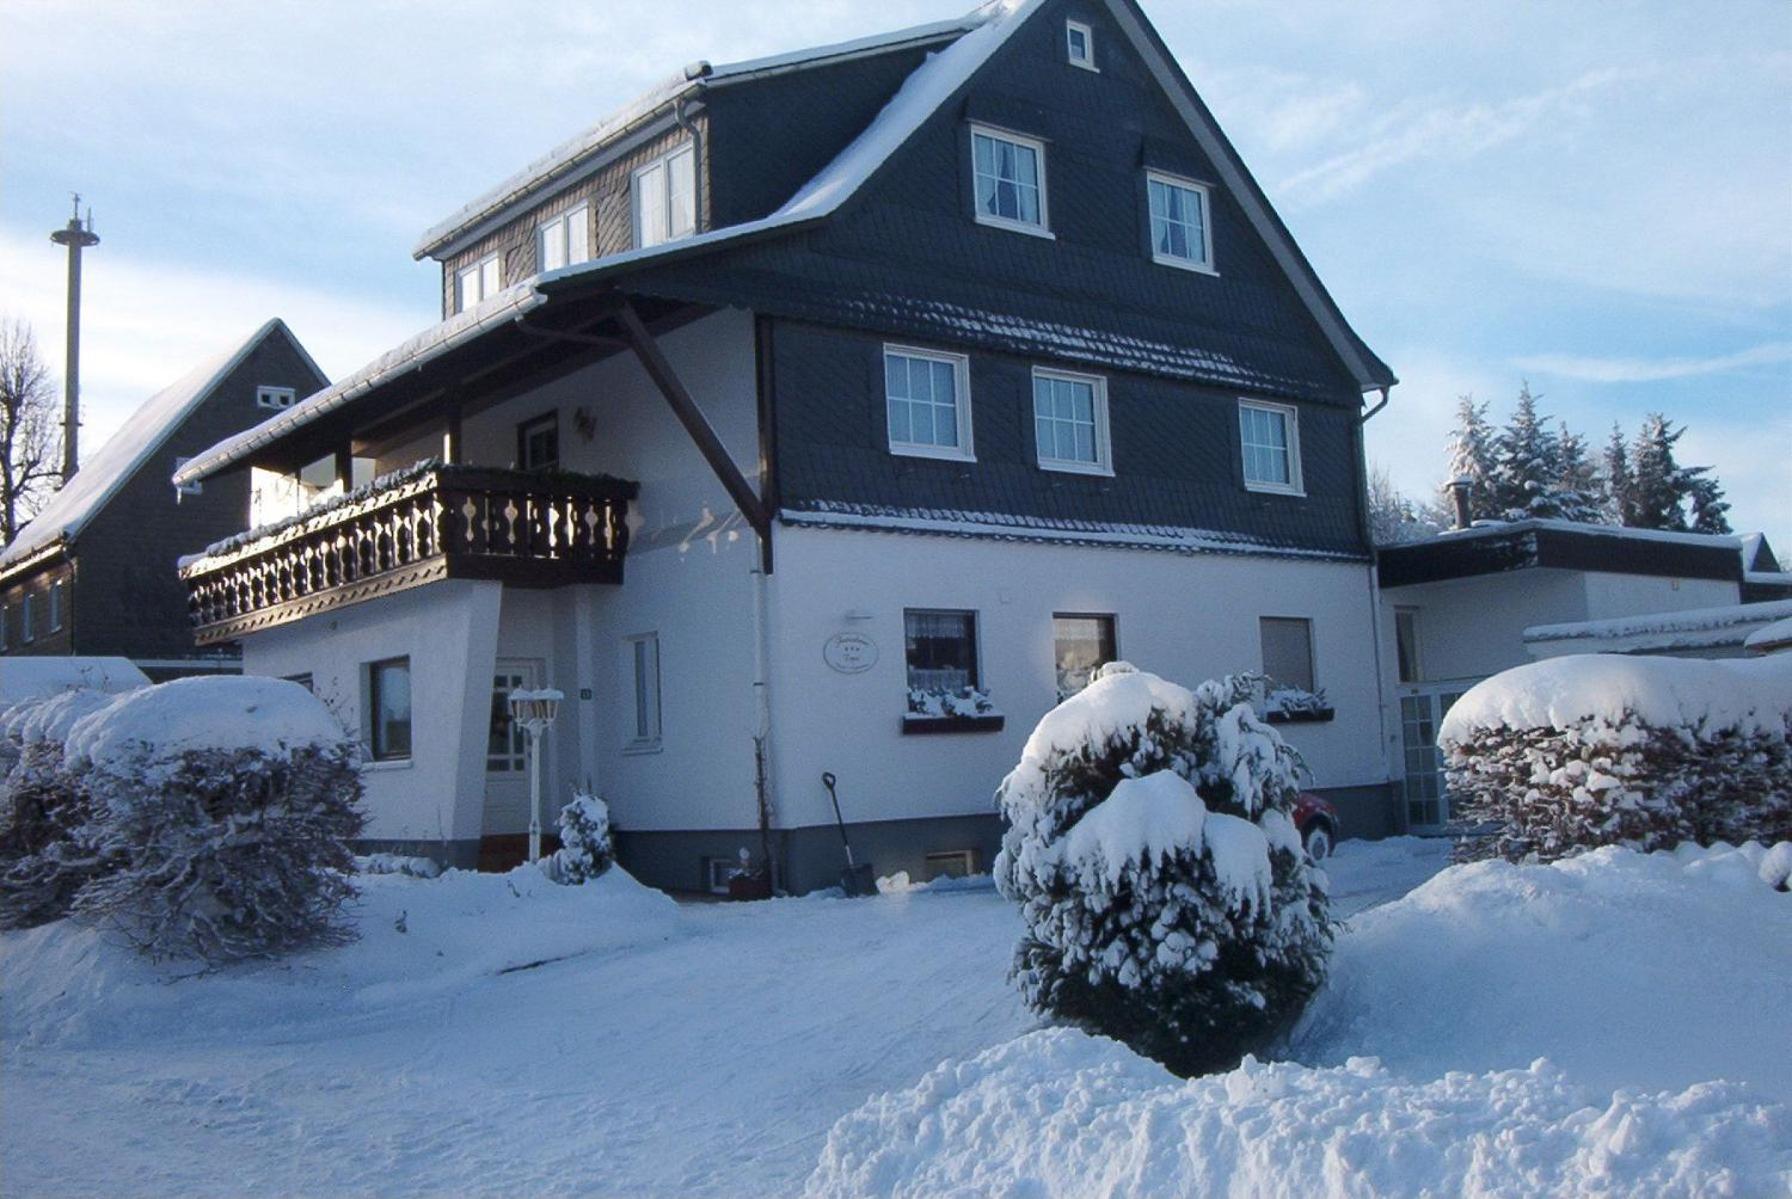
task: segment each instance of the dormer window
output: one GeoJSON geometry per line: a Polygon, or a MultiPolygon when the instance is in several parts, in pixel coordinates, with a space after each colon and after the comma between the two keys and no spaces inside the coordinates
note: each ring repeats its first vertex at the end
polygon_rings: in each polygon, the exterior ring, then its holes
{"type": "Polygon", "coordinates": [[[575,208],[551,219],[539,227],[537,236],[539,271],[546,272],[590,260],[590,211],[588,205],[582,204],[575,208]]]}
{"type": "Polygon", "coordinates": [[[1069,19],[1066,23],[1066,41],[1068,61],[1073,65],[1093,71],[1098,70],[1095,63],[1093,49],[1093,32],[1090,25],[1069,19]]]}
{"type": "Polygon", "coordinates": [[[1045,178],[1045,146],[1040,140],[976,125],[971,134],[976,215],[978,223],[1050,237],[1045,178]]]}
{"type": "Polygon", "coordinates": [[[501,289],[501,275],[498,255],[494,253],[459,271],[457,277],[456,312],[464,312],[472,308],[485,299],[497,294],[501,289]]]}
{"type": "Polygon", "coordinates": [[[635,243],[636,248],[647,248],[689,236],[695,232],[697,207],[694,147],[688,142],[635,172],[632,185],[635,243]]]}
{"type": "Polygon", "coordinates": [[[1210,221],[1209,190],[1206,185],[1155,171],[1148,171],[1147,181],[1151,243],[1154,262],[1214,274],[1210,221]]]}
{"type": "Polygon", "coordinates": [[[258,408],[279,410],[291,407],[296,399],[295,388],[262,385],[257,387],[256,404],[258,408]]]}

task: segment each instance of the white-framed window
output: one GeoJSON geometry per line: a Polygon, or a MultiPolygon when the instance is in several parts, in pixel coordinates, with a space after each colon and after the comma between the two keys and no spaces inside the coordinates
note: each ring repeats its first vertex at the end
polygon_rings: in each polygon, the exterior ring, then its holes
{"type": "Polygon", "coordinates": [[[1033,401],[1037,462],[1044,469],[1101,474],[1112,474],[1106,379],[1100,377],[1040,367],[1033,368],[1033,401]]]}
{"type": "Polygon", "coordinates": [[[1162,264],[1216,274],[1214,266],[1210,214],[1210,190],[1206,185],[1155,171],[1146,171],[1151,241],[1153,260],[1162,264]]]}
{"type": "Polygon", "coordinates": [[[624,750],[630,752],[656,752],[661,748],[662,736],[660,649],[657,631],[624,637],[622,644],[625,681],[626,731],[624,750]]]}
{"type": "Polygon", "coordinates": [[[364,687],[366,698],[365,728],[370,757],[375,761],[408,761],[412,755],[412,695],[410,662],[408,656],[369,662],[365,668],[364,687]]]}
{"type": "Polygon", "coordinates": [[[912,691],[945,692],[959,695],[968,688],[974,690],[981,688],[976,611],[962,610],[905,609],[905,656],[908,688],[912,691]]]}
{"type": "Polygon", "coordinates": [[[966,460],[974,459],[967,356],[904,346],[884,346],[887,422],[890,451],[899,454],[966,460]]]}
{"type": "Polygon", "coordinates": [[[1312,623],[1308,618],[1260,617],[1260,644],[1264,674],[1268,676],[1274,686],[1299,688],[1308,692],[1316,691],[1316,674],[1314,665],[1312,623]]]}
{"type": "Polygon", "coordinates": [[[49,586],[47,603],[48,615],[48,628],[50,632],[60,631],[63,627],[63,609],[64,583],[58,579],[49,586]]]}
{"type": "Polygon", "coordinates": [[[1073,20],[1066,20],[1066,47],[1068,61],[1073,65],[1097,72],[1093,49],[1093,31],[1088,24],[1073,20]]]}
{"type": "Polygon", "coordinates": [[[1032,138],[983,126],[973,126],[971,134],[975,213],[978,223],[1050,237],[1044,142],[1032,138]]]}
{"type": "Polygon", "coordinates": [[[538,227],[537,240],[539,270],[544,272],[582,263],[590,259],[590,209],[588,204],[581,204],[567,212],[552,218],[538,227]]]}
{"type": "Polygon", "coordinates": [[[486,771],[493,774],[520,774],[527,770],[527,733],[525,728],[511,717],[509,699],[512,690],[534,689],[536,674],[532,663],[500,661],[496,666],[491,700],[486,771]]]}
{"type": "Polygon", "coordinates": [[[1397,676],[1400,683],[1416,683],[1423,678],[1423,671],[1419,625],[1419,609],[1411,607],[1396,607],[1395,612],[1395,635],[1397,654],[1397,676]]]}
{"type": "Polygon", "coordinates": [[[465,312],[483,300],[497,294],[501,289],[501,272],[499,256],[494,253],[458,271],[456,286],[456,312],[465,312]]]}
{"type": "Polygon", "coordinates": [[[270,385],[258,385],[255,404],[258,408],[279,410],[291,407],[297,401],[295,388],[270,385]]]}
{"type": "Polygon", "coordinates": [[[34,614],[34,595],[28,592],[22,597],[21,608],[21,633],[20,640],[22,644],[31,644],[35,639],[34,614]]]}
{"type": "MultiPolygon", "coordinates": [[[[202,494],[204,484],[200,481],[194,481],[189,483],[177,485],[175,489],[178,498],[185,496],[196,496],[202,494]]],[[[193,459],[189,456],[177,456],[174,460],[174,473],[178,473],[182,469],[193,459]]]]}
{"type": "Polygon", "coordinates": [[[695,232],[697,208],[694,144],[687,142],[635,171],[632,180],[635,247],[645,248],[686,237],[695,232]]]}
{"type": "Polygon", "coordinates": [[[1298,410],[1294,406],[1240,400],[1240,423],[1244,482],[1249,490],[1304,495],[1301,468],[1298,426],[1298,410]]]}

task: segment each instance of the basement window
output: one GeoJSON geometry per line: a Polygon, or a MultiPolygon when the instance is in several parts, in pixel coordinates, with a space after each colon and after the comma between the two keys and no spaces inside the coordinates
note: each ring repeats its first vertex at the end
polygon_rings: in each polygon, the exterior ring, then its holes
{"type": "Polygon", "coordinates": [[[635,241],[636,248],[647,248],[685,237],[695,232],[697,207],[694,146],[688,142],[634,172],[632,185],[635,241]]]}

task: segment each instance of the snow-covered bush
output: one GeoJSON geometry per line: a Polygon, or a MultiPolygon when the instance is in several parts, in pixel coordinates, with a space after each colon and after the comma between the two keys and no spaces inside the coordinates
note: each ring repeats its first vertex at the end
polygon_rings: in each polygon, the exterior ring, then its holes
{"type": "Polygon", "coordinates": [[[66,742],[64,770],[88,816],[75,839],[108,868],[81,886],[72,903],[75,916],[106,923],[152,957],[191,957],[213,964],[351,939],[341,909],[353,895],[351,839],[361,830],[359,752],[321,702],[300,686],[272,678],[186,678],[137,691],[76,722],[66,742]]]}
{"type": "Polygon", "coordinates": [[[89,689],[71,689],[14,706],[0,720],[0,745],[4,745],[5,773],[0,778],[0,928],[15,929],[46,923],[66,916],[78,889],[105,868],[107,862],[75,838],[90,815],[63,767],[63,741],[77,720],[112,703],[116,696],[89,689]]]}
{"type": "Polygon", "coordinates": [[[577,792],[572,802],[564,806],[558,818],[560,846],[546,861],[545,868],[550,878],[559,883],[577,885],[602,875],[614,862],[614,853],[607,805],[601,798],[587,792],[577,792]]]}
{"type": "Polygon", "coordinates": [[[913,717],[965,717],[991,715],[997,711],[988,690],[966,686],[955,690],[940,688],[910,688],[908,692],[908,714],[913,717]]]}
{"type": "Polygon", "coordinates": [[[1463,842],[1459,856],[1551,860],[1601,845],[1620,845],[1647,851],[1691,841],[1704,845],[1758,840],[1771,844],[1792,837],[1792,749],[1787,740],[1792,709],[1792,659],[1709,660],[1585,654],[1551,659],[1508,670],[1477,685],[1455,703],[1438,733],[1457,816],[1472,825],[1491,825],[1492,835],[1463,842]]]}
{"type": "Polygon", "coordinates": [[[1291,816],[1303,768],[1297,754],[1251,710],[1254,680],[1242,676],[1204,683],[1193,692],[1121,662],[1100,669],[1091,685],[1044,716],[997,795],[1008,826],[994,872],[1001,893],[1021,903],[1026,930],[1017,946],[1013,974],[1032,1008],[1119,1039],[1184,1075],[1228,1067],[1288,1029],[1322,981],[1331,936],[1324,882],[1303,853],[1291,816]]]}

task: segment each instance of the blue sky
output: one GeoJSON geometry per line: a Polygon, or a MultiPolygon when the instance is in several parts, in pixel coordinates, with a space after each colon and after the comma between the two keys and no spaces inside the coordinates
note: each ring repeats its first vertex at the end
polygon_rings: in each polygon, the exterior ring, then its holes
{"type": "MultiPolygon", "coordinates": [[[[1370,428],[1369,454],[1412,493],[1431,488],[1444,472],[1443,442],[1457,395],[1470,391],[1502,411],[1527,377],[1549,411],[1601,443],[1614,419],[1632,429],[1651,408],[1689,426],[1682,461],[1714,464],[1729,490],[1738,529],[1762,528],[1792,556],[1792,5],[1780,0],[1581,4],[1436,0],[1145,0],[1146,8],[1354,323],[1404,380],[1370,428]]],[[[728,61],[960,13],[969,0],[667,0],[581,4],[285,0],[260,3],[10,0],[0,12],[0,313],[31,319],[54,366],[61,367],[63,261],[45,235],[65,220],[71,187],[90,198],[104,243],[89,257],[85,336],[86,445],[95,447],[135,403],[274,315],[284,316],[332,375],[345,373],[437,317],[438,268],[408,258],[418,233],[474,194],[695,58],[728,61]]]]}

